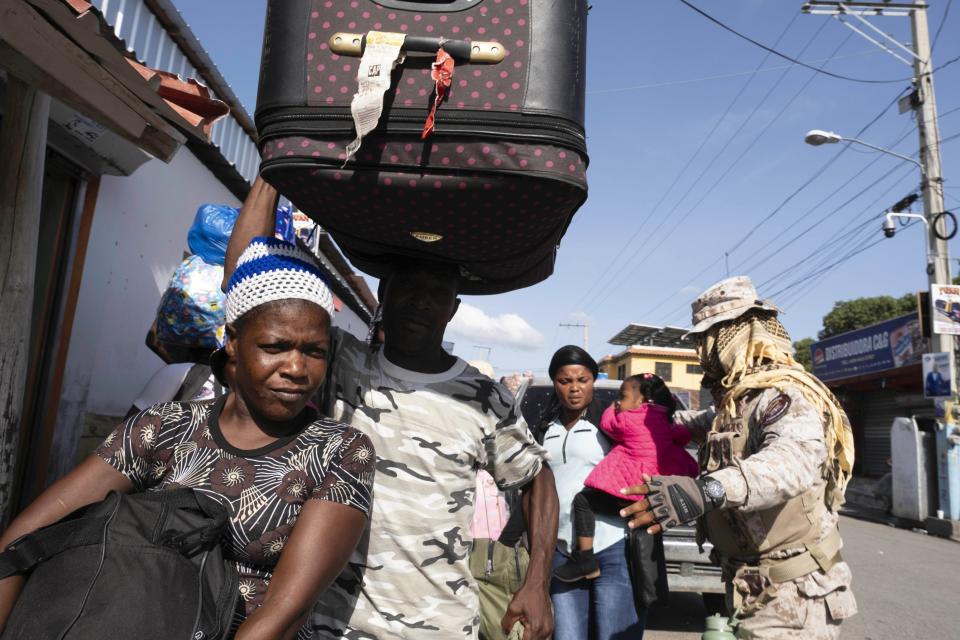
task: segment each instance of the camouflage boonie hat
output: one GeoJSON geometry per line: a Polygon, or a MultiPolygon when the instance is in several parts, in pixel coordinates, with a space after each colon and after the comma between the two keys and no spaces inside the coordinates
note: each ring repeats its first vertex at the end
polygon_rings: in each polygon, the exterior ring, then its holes
{"type": "Polygon", "coordinates": [[[716,283],[703,292],[692,304],[692,320],[693,328],[684,337],[705,332],[711,327],[719,323],[734,319],[753,309],[761,309],[777,313],[781,310],[768,300],[760,299],[752,282],[748,276],[735,276],[716,283]]]}

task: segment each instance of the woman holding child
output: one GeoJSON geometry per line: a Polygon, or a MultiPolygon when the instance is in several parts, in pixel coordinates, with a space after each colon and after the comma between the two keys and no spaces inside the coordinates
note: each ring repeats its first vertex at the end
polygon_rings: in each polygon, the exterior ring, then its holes
{"type": "Polygon", "coordinates": [[[560,505],[560,519],[551,593],[556,617],[555,640],[642,638],[646,618],[647,580],[637,575],[642,569],[637,567],[640,548],[651,549],[653,544],[643,544],[635,538],[648,535],[637,530],[631,533],[619,511],[639,497],[622,494],[622,488],[635,485],[641,473],[697,474],[696,461],[682,448],[689,440],[689,431],[671,424],[677,402],[663,380],[652,374],[633,376],[622,383],[617,401],[607,408],[594,398],[594,383],[598,374],[598,364],[583,350],[572,345],[556,351],[548,369],[554,385],[554,396],[538,426],[538,435],[551,455],[560,505]]]}

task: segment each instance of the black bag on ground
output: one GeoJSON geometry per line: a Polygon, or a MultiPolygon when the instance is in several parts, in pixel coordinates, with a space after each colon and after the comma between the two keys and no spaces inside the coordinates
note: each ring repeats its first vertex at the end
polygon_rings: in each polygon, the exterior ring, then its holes
{"type": "Polygon", "coordinates": [[[234,564],[223,558],[219,540],[229,517],[227,508],[213,498],[188,489],[131,494],[111,493],[104,500],[77,511],[59,522],[22,537],[0,555],[0,578],[29,571],[29,576],[4,630],[2,640],[220,640],[228,635],[238,597],[238,575],[234,564]]]}
{"type": "Polygon", "coordinates": [[[264,178],[330,232],[347,257],[359,268],[381,278],[384,256],[397,255],[460,264],[466,275],[463,294],[497,293],[538,283],[552,273],[557,245],[587,194],[584,107],[587,0],[271,0],[268,5],[256,115],[264,178]],[[355,141],[354,98],[360,85],[384,107],[368,119],[378,125],[364,137],[358,151],[348,159],[348,145],[355,141]],[[431,72],[440,44],[455,61],[447,97],[436,108],[435,129],[424,138],[425,123],[435,103],[437,83],[431,72]],[[391,46],[391,60],[374,57],[383,46],[391,46]]]}
{"type": "Polygon", "coordinates": [[[657,603],[662,605],[666,604],[669,596],[668,582],[662,535],[650,535],[642,528],[630,530],[628,540],[628,561],[635,605],[638,611],[646,609],[657,603]]]}

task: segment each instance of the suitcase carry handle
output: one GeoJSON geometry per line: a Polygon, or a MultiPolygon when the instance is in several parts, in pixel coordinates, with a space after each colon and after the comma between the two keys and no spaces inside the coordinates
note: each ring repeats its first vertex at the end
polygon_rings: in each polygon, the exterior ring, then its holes
{"type": "Polygon", "coordinates": [[[432,13],[439,12],[455,12],[473,8],[484,0],[376,0],[372,0],[377,4],[386,8],[408,11],[416,11],[432,13]]]}
{"type": "MultiPolygon", "coordinates": [[[[407,52],[416,52],[436,54],[441,47],[459,63],[496,64],[503,60],[506,52],[500,43],[492,41],[479,41],[451,40],[439,37],[408,36],[404,38],[403,50],[407,52]]],[[[366,42],[366,34],[338,32],[333,34],[328,42],[331,51],[339,55],[358,57],[363,55],[366,42]]],[[[402,37],[404,33],[391,34],[402,37]]]]}

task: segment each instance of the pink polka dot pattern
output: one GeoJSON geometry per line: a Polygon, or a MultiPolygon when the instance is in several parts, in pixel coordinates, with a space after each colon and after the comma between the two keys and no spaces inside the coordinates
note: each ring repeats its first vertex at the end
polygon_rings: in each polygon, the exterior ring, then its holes
{"type": "Polygon", "coordinates": [[[377,242],[408,251],[426,251],[448,261],[475,261],[478,251],[483,255],[485,278],[507,278],[530,267],[543,256],[530,248],[554,245],[586,195],[585,163],[576,153],[553,146],[516,145],[493,141],[451,143],[439,139],[416,146],[400,139],[362,146],[355,163],[342,167],[345,140],[323,141],[300,137],[268,140],[264,148],[264,176],[301,209],[331,231],[345,233],[376,230],[377,242]],[[440,241],[426,245],[413,237],[411,232],[424,232],[443,236],[440,241]],[[290,148],[297,149],[297,157],[284,162],[290,148]],[[362,224],[358,224],[358,212],[362,212],[362,224]]]}
{"type": "MultiPolygon", "coordinates": [[[[456,39],[497,41],[506,47],[506,60],[496,65],[458,65],[450,98],[441,109],[515,111],[525,103],[530,33],[530,3],[506,2],[483,2],[468,10],[449,13],[422,13],[385,8],[371,0],[362,0],[345,11],[346,3],[313,0],[310,13],[306,54],[311,63],[307,68],[315,68],[317,63],[323,63],[330,73],[313,76],[307,83],[308,106],[328,105],[349,107],[356,89],[357,64],[330,64],[337,56],[332,55],[326,44],[331,34],[338,32],[397,31],[413,35],[441,36],[456,39]]],[[[399,70],[400,81],[395,83],[395,106],[427,111],[434,88],[428,72],[419,64],[410,64],[421,56],[414,53],[399,70]]]]}
{"type": "MultiPolygon", "coordinates": [[[[578,152],[556,146],[520,144],[502,141],[450,141],[438,136],[426,144],[413,144],[406,139],[384,140],[384,136],[377,136],[378,142],[362,146],[356,158],[356,163],[400,169],[406,167],[418,171],[425,167],[435,169],[468,168],[473,172],[499,172],[520,171],[531,172],[550,178],[573,183],[586,190],[586,161],[578,152]]],[[[334,164],[343,162],[343,152],[348,140],[333,141],[297,136],[269,139],[263,144],[262,158],[265,162],[283,156],[288,148],[300,149],[304,156],[316,150],[327,161],[334,164]]],[[[487,180],[498,180],[500,176],[492,175],[487,180]]]]}
{"type": "Polygon", "coordinates": [[[314,112],[338,115],[320,127],[283,126],[261,132],[262,175],[296,205],[326,228],[358,267],[375,275],[377,256],[389,253],[428,257],[463,264],[481,283],[467,293],[491,293],[511,290],[539,282],[552,274],[556,246],[586,196],[586,155],[555,140],[513,137],[513,141],[469,135],[461,124],[444,132],[444,113],[462,112],[463,124],[481,118],[500,123],[481,112],[500,112],[500,117],[515,122],[526,109],[531,37],[531,3],[527,0],[484,0],[463,11],[433,13],[386,8],[372,0],[310,0],[306,29],[306,105],[299,104],[307,121],[314,112]],[[357,86],[358,58],[333,54],[327,43],[333,32],[367,32],[373,29],[456,39],[497,41],[505,47],[506,59],[497,65],[458,64],[448,100],[439,108],[436,132],[425,142],[419,140],[419,129],[404,134],[406,123],[424,121],[435,89],[428,69],[433,56],[412,53],[394,73],[392,87],[386,97],[387,117],[402,116],[368,135],[356,157],[346,164],[345,147],[354,138],[347,114],[357,86]],[[431,234],[440,238],[433,243],[422,241],[431,234]],[[368,266],[354,260],[354,256],[364,256],[368,266]]]}

